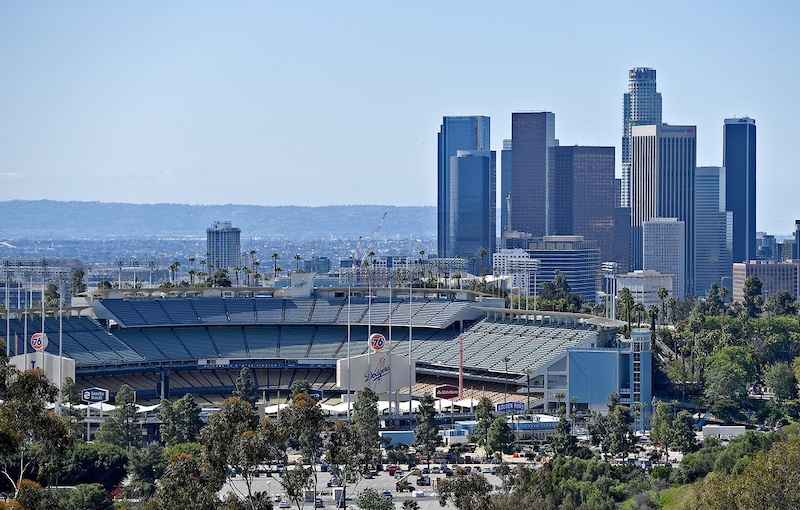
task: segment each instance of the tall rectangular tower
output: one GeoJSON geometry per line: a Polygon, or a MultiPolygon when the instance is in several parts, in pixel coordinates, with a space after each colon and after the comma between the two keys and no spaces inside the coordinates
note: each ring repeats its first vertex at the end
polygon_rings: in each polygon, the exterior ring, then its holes
{"type": "Polygon", "coordinates": [[[438,257],[451,257],[456,254],[447,253],[446,248],[447,240],[450,234],[448,230],[450,222],[449,214],[450,208],[450,162],[452,157],[456,156],[457,151],[490,151],[490,118],[485,116],[451,116],[444,117],[438,136],[438,219],[437,223],[438,237],[438,257]]]}
{"type": "Polygon", "coordinates": [[[575,146],[557,146],[550,149],[550,177],[548,181],[547,199],[548,209],[548,235],[578,235],[597,243],[602,261],[614,261],[615,157],[615,147],[575,146]]]}
{"type": "Polygon", "coordinates": [[[480,274],[484,268],[491,274],[491,254],[495,253],[496,243],[496,157],[494,151],[459,151],[450,161],[450,176],[449,193],[450,199],[448,237],[445,250],[449,257],[459,255],[465,259],[475,258],[477,262],[474,267],[476,273],[480,274]],[[480,256],[481,250],[485,250],[488,258],[480,256]],[[478,266],[485,263],[486,267],[478,266]]]}
{"type": "Polygon", "coordinates": [[[699,296],[704,297],[712,284],[721,285],[722,279],[732,277],[732,213],[726,211],[725,201],[726,169],[722,167],[698,167],[696,174],[696,281],[695,290],[699,296]]]}
{"type": "Polygon", "coordinates": [[[673,275],[673,296],[679,299],[683,299],[687,291],[685,287],[686,277],[686,264],[685,251],[686,231],[684,223],[674,218],[651,218],[643,223],[643,269],[656,271],[660,273],[673,275]]]}
{"type": "Polygon", "coordinates": [[[510,230],[509,219],[509,209],[512,180],[512,140],[506,138],[503,142],[503,148],[501,154],[501,235],[510,230]]]}
{"type": "Polygon", "coordinates": [[[521,112],[512,114],[512,168],[510,211],[511,226],[515,231],[526,232],[538,237],[546,235],[546,194],[549,165],[549,148],[555,146],[555,118],[553,112],[521,112]]]}
{"type": "Polygon", "coordinates": [[[745,117],[725,119],[723,135],[723,165],[726,169],[726,210],[733,213],[733,249],[732,260],[736,263],[756,259],[756,127],[754,119],[745,117]]]}
{"type": "Polygon", "coordinates": [[[623,97],[623,123],[621,164],[622,168],[621,198],[620,207],[631,207],[631,160],[632,152],[631,145],[632,127],[638,125],[653,125],[662,123],[662,96],[656,89],[656,69],[644,67],[637,67],[629,71],[628,90],[623,97]]]}
{"type": "Polygon", "coordinates": [[[685,282],[683,286],[686,292],[694,293],[695,263],[695,184],[696,162],[696,127],[660,124],[647,126],[633,126],[632,131],[632,149],[631,168],[632,172],[631,251],[631,269],[642,269],[642,227],[644,222],[654,218],[676,218],[685,224],[685,282]]]}
{"type": "Polygon", "coordinates": [[[207,253],[208,259],[207,263],[215,270],[220,269],[229,269],[241,266],[241,258],[240,229],[232,227],[232,223],[228,221],[215,221],[210,228],[207,229],[207,253]]]}

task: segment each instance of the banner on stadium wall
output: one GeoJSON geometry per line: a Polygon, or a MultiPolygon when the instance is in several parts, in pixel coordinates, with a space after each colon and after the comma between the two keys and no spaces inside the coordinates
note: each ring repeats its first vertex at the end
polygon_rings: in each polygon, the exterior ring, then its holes
{"type": "MultiPolygon", "coordinates": [[[[350,389],[356,392],[368,386],[378,394],[387,393],[396,389],[407,387],[415,383],[415,366],[409,371],[409,358],[405,356],[395,356],[380,352],[350,357],[350,389]]],[[[348,388],[348,359],[337,359],[337,387],[344,389],[348,388]]]]}

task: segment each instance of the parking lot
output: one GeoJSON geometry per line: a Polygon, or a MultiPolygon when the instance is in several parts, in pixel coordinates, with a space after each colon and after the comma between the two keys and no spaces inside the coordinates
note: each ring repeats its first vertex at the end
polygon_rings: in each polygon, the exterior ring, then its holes
{"type": "MultiPolygon", "coordinates": [[[[424,496],[415,496],[414,492],[406,492],[398,493],[395,489],[396,479],[384,471],[379,474],[372,479],[363,479],[354,487],[348,487],[349,496],[347,503],[348,508],[356,508],[354,496],[368,488],[372,488],[380,492],[389,491],[396,508],[400,508],[406,499],[413,499],[417,501],[421,509],[426,510],[445,508],[452,509],[456,507],[450,505],[440,507],[437,498],[433,495],[436,484],[436,479],[446,477],[442,474],[430,474],[431,486],[416,487],[417,476],[411,475],[406,480],[418,490],[424,492],[424,496]]],[[[335,508],[333,496],[333,489],[326,486],[327,482],[331,479],[331,473],[317,472],[317,490],[318,498],[322,500],[324,508],[335,508]]],[[[252,491],[257,492],[267,492],[274,495],[284,493],[279,482],[279,478],[263,475],[255,480],[252,491]]],[[[241,477],[234,477],[232,481],[233,487],[227,483],[221,492],[222,495],[232,491],[239,494],[246,494],[246,487],[241,477]]],[[[490,483],[496,487],[502,485],[499,477],[488,473],[492,465],[481,465],[482,470],[490,483]]],[[[305,503],[304,509],[314,508],[314,503],[305,503]]]]}

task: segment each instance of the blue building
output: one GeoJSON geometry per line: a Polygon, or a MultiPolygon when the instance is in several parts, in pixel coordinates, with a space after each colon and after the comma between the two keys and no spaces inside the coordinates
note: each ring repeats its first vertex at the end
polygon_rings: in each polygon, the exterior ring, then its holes
{"type": "Polygon", "coordinates": [[[571,403],[573,396],[580,409],[606,412],[608,400],[611,393],[619,395],[622,403],[631,406],[638,404],[644,405],[644,412],[649,413],[652,399],[652,359],[650,330],[634,330],[630,340],[622,339],[613,345],[568,348],[567,386],[566,401],[571,403]]]}
{"type": "Polygon", "coordinates": [[[481,248],[489,254],[494,253],[496,244],[496,160],[494,151],[457,151],[456,156],[450,158],[448,220],[447,237],[444,251],[451,256],[461,255],[465,259],[476,258],[475,270],[478,275],[485,268],[491,273],[491,257],[477,257],[481,248]],[[477,265],[486,263],[486,268],[477,265]]]}
{"type": "Polygon", "coordinates": [[[447,252],[447,242],[450,237],[449,231],[450,221],[450,172],[451,158],[457,156],[457,151],[490,151],[490,118],[483,116],[454,116],[444,117],[438,136],[438,209],[437,225],[438,235],[438,257],[452,257],[456,254],[447,252]]]}
{"type": "Polygon", "coordinates": [[[744,117],[725,119],[723,134],[723,165],[726,170],[725,200],[726,210],[733,213],[733,245],[732,262],[744,262],[756,259],[756,127],[754,119],[744,117]]]}

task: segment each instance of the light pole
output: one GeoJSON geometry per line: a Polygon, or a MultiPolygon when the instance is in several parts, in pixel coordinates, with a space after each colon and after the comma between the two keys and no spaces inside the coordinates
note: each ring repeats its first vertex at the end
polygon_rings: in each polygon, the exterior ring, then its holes
{"type": "Polygon", "coordinates": [[[527,403],[526,412],[530,414],[530,376],[532,372],[531,368],[526,368],[524,371],[527,377],[527,392],[526,390],[527,398],[527,403]]]}
{"type": "Polygon", "coordinates": [[[504,362],[505,366],[505,402],[508,403],[508,363],[511,359],[507,357],[505,357],[501,360],[504,362]]]}

